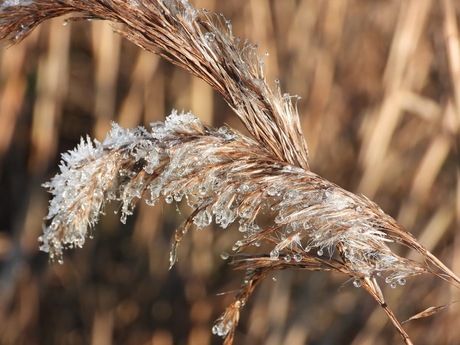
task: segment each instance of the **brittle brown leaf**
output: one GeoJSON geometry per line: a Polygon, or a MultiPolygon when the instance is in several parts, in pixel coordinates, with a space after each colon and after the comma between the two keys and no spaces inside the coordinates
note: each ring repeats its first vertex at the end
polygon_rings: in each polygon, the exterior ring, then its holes
{"type": "Polygon", "coordinates": [[[424,318],[429,317],[436,314],[441,311],[458,301],[453,301],[447,304],[435,307],[429,307],[421,312],[418,313],[412,316],[408,319],[402,322],[402,324],[404,324],[410,321],[411,321],[424,318]]]}

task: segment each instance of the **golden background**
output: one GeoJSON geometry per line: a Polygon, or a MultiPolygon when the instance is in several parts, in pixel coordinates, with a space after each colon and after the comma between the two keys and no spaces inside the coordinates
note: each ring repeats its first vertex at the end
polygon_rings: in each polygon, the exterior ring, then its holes
{"type": "MultiPolygon", "coordinates": [[[[64,264],[49,263],[46,254],[38,251],[38,240],[49,197],[41,185],[57,172],[60,152],[73,148],[86,133],[101,141],[114,121],[127,128],[163,119],[172,109],[189,110],[209,124],[242,127],[227,105],[206,84],[116,35],[107,23],[95,21],[63,24],[63,17],[44,23],[19,45],[0,51],[0,344],[81,344],[104,345],[114,344],[195,345],[221,344],[223,340],[211,334],[212,325],[238,288],[244,272],[235,272],[220,257],[221,251],[231,251],[236,229],[207,229],[192,233],[181,247],[178,264],[168,272],[168,255],[172,233],[183,217],[173,206],[161,203],[152,208],[140,202],[135,215],[124,225],[118,222],[117,205],[112,205],[82,249],[66,251],[64,264]]],[[[204,0],[191,2],[197,7],[211,9],[232,20],[234,35],[258,44],[271,84],[279,77],[283,91],[303,97],[297,105],[309,147],[311,170],[347,189],[373,199],[459,275],[460,271],[460,52],[459,39],[460,3],[456,1],[404,0],[397,1],[331,0],[243,0],[233,1],[204,0]]],[[[362,289],[357,289],[342,275],[286,271],[278,273],[260,286],[243,313],[234,344],[253,345],[399,344],[403,342],[384,314],[362,289]]],[[[402,321],[428,307],[460,300],[460,293],[438,279],[426,276],[409,279],[406,286],[385,290],[387,301],[402,321]]],[[[460,344],[460,304],[455,304],[434,316],[404,325],[416,344],[460,344]]]]}

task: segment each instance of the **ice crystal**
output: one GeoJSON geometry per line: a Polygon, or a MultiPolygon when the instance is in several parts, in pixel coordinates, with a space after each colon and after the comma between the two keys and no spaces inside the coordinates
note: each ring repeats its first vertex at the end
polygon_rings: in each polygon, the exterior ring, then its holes
{"type": "Polygon", "coordinates": [[[270,258],[274,260],[277,260],[279,257],[279,251],[277,249],[273,249],[270,253],[270,258]]]}
{"type": "Polygon", "coordinates": [[[213,326],[212,330],[213,334],[215,334],[222,337],[226,336],[233,326],[233,323],[231,322],[222,322],[213,326]]]}
{"type": "Polygon", "coordinates": [[[204,34],[205,38],[208,42],[214,42],[216,38],[216,35],[215,34],[211,32],[208,32],[204,34]]]}
{"type": "Polygon", "coordinates": [[[34,1],[32,0],[5,0],[1,3],[0,8],[6,8],[16,6],[28,6],[34,3],[34,1]]]}
{"type": "Polygon", "coordinates": [[[360,288],[362,285],[362,280],[360,279],[356,279],[358,278],[354,279],[353,284],[355,287],[360,288]]]}

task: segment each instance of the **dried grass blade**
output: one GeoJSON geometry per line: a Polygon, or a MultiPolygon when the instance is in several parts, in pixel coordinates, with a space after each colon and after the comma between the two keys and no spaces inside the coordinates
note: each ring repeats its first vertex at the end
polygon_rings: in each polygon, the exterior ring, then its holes
{"type": "Polygon", "coordinates": [[[434,307],[430,307],[421,312],[418,313],[412,316],[408,319],[402,322],[401,324],[404,324],[410,321],[419,319],[429,317],[439,312],[453,304],[459,302],[457,301],[453,301],[453,302],[440,306],[434,307]]]}

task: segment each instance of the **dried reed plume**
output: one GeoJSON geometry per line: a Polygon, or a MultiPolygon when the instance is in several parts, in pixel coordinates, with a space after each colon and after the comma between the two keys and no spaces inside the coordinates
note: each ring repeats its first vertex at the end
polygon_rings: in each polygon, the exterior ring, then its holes
{"type": "Polygon", "coordinates": [[[242,237],[234,246],[233,265],[246,271],[245,278],[233,302],[216,322],[212,332],[224,337],[227,345],[232,343],[240,312],[258,283],[272,271],[293,268],[306,270],[342,272],[352,278],[355,286],[362,286],[385,311],[407,345],[413,343],[391,310],[386,304],[378,283],[379,277],[392,286],[404,285],[408,277],[425,273],[433,274],[460,289],[460,279],[394,220],[366,197],[349,192],[309,171],[307,146],[302,134],[293,96],[281,92],[278,81],[273,91],[265,80],[263,62],[255,46],[241,42],[232,35],[231,23],[223,17],[207,11],[197,11],[185,0],[59,0],[5,0],[0,6],[0,38],[17,44],[42,22],[53,17],[72,14],[68,20],[99,19],[111,21],[116,31],[144,49],[154,52],[207,82],[220,93],[242,121],[253,137],[249,138],[226,126],[215,129],[204,124],[191,114],[173,112],[164,122],[154,123],[151,131],[141,128],[126,130],[115,124],[105,140],[101,142],[83,139],[76,149],[63,155],[59,173],[46,186],[52,195],[44,234],[40,237],[41,249],[61,261],[64,248],[83,245],[91,227],[96,224],[108,201],[115,200],[121,202],[122,222],[131,214],[138,200],[143,199],[152,206],[161,195],[169,203],[185,200],[191,209],[189,216],[175,233],[170,256],[170,266],[176,263],[179,243],[189,229],[206,227],[213,222],[224,228],[237,221],[242,237]],[[388,246],[396,243],[421,253],[423,264],[396,255],[388,246]],[[271,225],[261,225],[262,218],[271,220],[271,225]]]}

